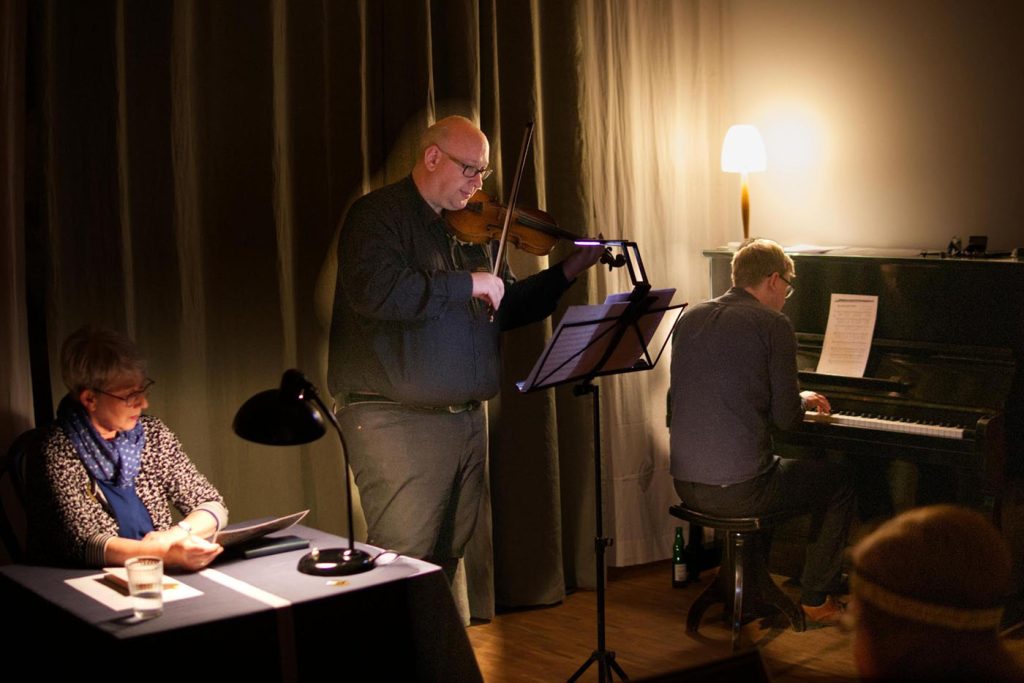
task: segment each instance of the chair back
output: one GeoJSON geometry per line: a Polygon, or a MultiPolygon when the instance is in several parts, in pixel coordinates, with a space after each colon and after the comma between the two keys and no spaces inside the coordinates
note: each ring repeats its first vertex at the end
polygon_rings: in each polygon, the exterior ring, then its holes
{"type": "Polygon", "coordinates": [[[24,560],[27,523],[26,464],[29,458],[39,453],[43,435],[42,429],[34,428],[20,434],[7,450],[0,462],[0,538],[11,561],[20,562],[24,560]]]}

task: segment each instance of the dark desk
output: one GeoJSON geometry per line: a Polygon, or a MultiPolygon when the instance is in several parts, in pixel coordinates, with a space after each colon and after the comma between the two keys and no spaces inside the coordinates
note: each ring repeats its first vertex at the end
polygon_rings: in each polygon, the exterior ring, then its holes
{"type": "MultiPolygon", "coordinates": [[[[476,681],[483,680],[442,571],[434,565],[407,558],[360,575],[345,577],[346,586],[328,586],[325,578],[300,574],[295,567],[304,550],[255,559],[218,562],[209,570],[179,576],[184,583],[204,593],[198,597],[166,602],[161,618],[131,624],[131,610],[115,611],[66,584],[66,580],[98,574],[94,571],[20,565],[0,566],[0,587],[7,646],[16,652],[37,652],[42,642],[53,655],[39,670],[50,674],[62,672],[88,678],[111,677],[128,665],[178,678],[208,680],[221,674],[258,680],[309,680],[325,674],[336,680],[363,680],[373,678],[430,681],[476,681]]],[[[346,540],[300,525],[289,530],[322,548],[345,545],[346,540]]]]}

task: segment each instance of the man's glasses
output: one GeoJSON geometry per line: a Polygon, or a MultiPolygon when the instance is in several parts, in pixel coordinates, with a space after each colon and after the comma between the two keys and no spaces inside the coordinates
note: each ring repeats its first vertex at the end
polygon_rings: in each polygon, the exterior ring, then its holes
{"type": "Polygon", "coordinates": [[[439,146],[436,147],[449,159],[454,163],[462,167],[462,175],[467,178],[473,178],[479,175],[482,181],[493,175],[494,169],[478,168],[470,164],[467,164],[453,156],[439,146]]]}
{"type": "Polygon", "coordinates": [[[795,286],[793,285],[791,281],[780,275],[780,278],[787,286],[785,297],[787,299],[791,297],[795,290],[795,286]]]}
{"type": "Polygon", "coordinates": [[[125,402],[129,407],[138,407],[148,395],[155,381],[147,378],[142,388],[125,396],[121,396],[96,388],[93,391],[125,402]]]}

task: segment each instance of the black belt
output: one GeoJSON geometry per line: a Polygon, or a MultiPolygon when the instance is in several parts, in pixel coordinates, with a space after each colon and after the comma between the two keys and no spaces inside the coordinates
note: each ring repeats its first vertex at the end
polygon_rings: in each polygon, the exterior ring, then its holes
{"type": "Polygon", "coordinates": [[[480,408],[482,402],[474,400],[462,403],[438,406],[432,406],[403,403],[378,394],[353,392],[345,395],[344,402],[345,406],[363,403],[382,403],[398,405],[418,410],[456,414],[473,411],[480,408]]]}

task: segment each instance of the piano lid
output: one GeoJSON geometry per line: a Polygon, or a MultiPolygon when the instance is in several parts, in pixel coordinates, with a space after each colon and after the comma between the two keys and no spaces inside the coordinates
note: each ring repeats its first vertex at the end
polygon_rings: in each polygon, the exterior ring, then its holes
{"type": "MultiPolygon", "coordinates": [[[[1010,259],[948,259],[883,255],[873,256],[866,250],[857,250],[860,255],[847,257],[842,251],[815,255],[792,254],[796,268],[795,291],[783,310],[799,333],[825,335],[831,293],[871,294],[880,296],[874,338],[945,347],[993,347],[1013,350],[1019,360],[1024,352],[1024,262],[1010,259]]],[[[712,296],[718,296],[729,289],[732,251],[727,250],[708,250],[703,253],[711,259],[712,296]]]]}

